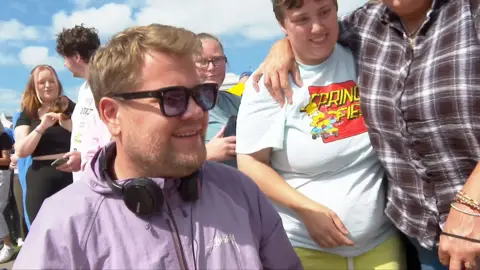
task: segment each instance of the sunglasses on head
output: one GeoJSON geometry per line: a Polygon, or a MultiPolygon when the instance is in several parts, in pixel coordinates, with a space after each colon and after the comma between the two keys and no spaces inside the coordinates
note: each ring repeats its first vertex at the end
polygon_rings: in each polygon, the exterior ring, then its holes
{"type": "Polygon", "coordinates": [[[207,83],[203,84],[200,84],[192,88],[188,88],[183,86],[175,86],[163,88],[157,90],[125,93],[120,93],[112,95],[111,97],[118,98],[125,100],[130,100],[148,98],[153,98],[158,99],[163,114],[168,117],[175,117],[183,115],[187,110],[190,98],[191,97],[202,110],[205,111],[211,110],[215,106],[218,92],[218,85],[214,83],[207,83]]]}

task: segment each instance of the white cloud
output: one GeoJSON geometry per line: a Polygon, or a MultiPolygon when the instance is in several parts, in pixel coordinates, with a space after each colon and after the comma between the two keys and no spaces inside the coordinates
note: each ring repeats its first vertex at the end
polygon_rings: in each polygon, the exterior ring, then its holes
{"type": "MultiPolygon", "coordinates": [[[[237,36],[251,40],[268,40],[282,35],[273,13],[271,1],[265,0],[183,0],[179,1],[163,0],[144,0],[140,1],[124,0],[124,4],[109,3],[97,8],[91,7],[87,9],[82,9],[69,13],[62,11],[53,16],[53,30],[57,32],[75,25],[83,23],[87,26],[98,28],[100,36],[109,38],[113,34],[133,25],[144,25],[152,23],[159,23],[173,25],[186,28],[195,32],[207,32],[219,35],[228,35],[237,36]]],[[[339,14],[344,14],[362,5],[367,0],[340,0],[339,5],[339,14]]],[[[93,2],[89,0],[73,0],[81,7],[85,7],[93,2]]]]}
{"type": "Polygon", "coordinates": [[[60,32],[64,28],[70,28],[76,25],[84,24],[89,27],[96,27],[100,35],[107,38],[133,24],[133,21],[131,20],[132,14],[131,8],[129,6],[122,4],[109,3],[99,8],[94,7],[86,9],[75,11],[69,14],[64,11],[60,11],[53,16],[53,31],[56,33],[60,32]]]}
{"type": "Polygon", "coordinates": [[[29,46],[24,48],[20,51],[19,56],[21,63],[30,68],[32,68],[37,65],[43,64],[50,65],[59,72],[65,69],[62,59],[56,56],[49,55],[49,50],[47,47],[29,46]]]}
{"type": "Polygon", "coordinates": [[[78,9],[82,9],[87,7],[87,6],[93,2],[92,0],[74,0],[75,4],[78,9]]]}
{"type": "Polygon", "coordinates": [[[0,100],[5,101],[13,102],[17,102],[20,101],[21,97],[21,93],[11,89],[0,89],[0,100]]]}
{"type": "Polygon", "coordinates": [[[280,30],[272,12],[272,7],[270,1],[247,0],[204,0],[200,1],[194,0],[173,1],[161,0],[147,0],[147,6],[140,10],[135,16],[137,24],[142,25],[153,23],[159,23],[173,25],[183,27],[196,32],[207,32],[219,35],[237,35],[256,40],[269,39],[277,36],[281,34],[280,30]]]}
{"type": "Polygon", "coordinates": [[[4,113],[7,115],[13,115],[15,112],[20,110],[21,92],[13,90],[14,89],[1,89],[0,87],[0,113],[4,113]]]}
{"type": "Polygon", "coordinates": [[[0,66],[5,65],[12,65],[16,63],[17,63],[18,60],[12,55],[8,54],[5,54],[0,52],[0,66]]]}
{"type": "Polygon", "coordinates": [[[35,27],[31,26],[27,26],[15,19],[12,19],[8,21],[0,21],[0,41],[11,40],[39,40],[40,36],[39,30],[35,27]]]}

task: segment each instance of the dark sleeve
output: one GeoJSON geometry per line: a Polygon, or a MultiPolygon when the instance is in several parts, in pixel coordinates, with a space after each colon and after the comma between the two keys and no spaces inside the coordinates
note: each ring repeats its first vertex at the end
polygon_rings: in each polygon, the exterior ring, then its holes
{"type": "Polygon", "coordinates": [[[471,0],[472,9],[472,13],[477,34],[477,37],[480,41],[480,4],[480,0],[471,0]]]}
{"type": "Polygon", "coordinates": [[[31,124],[31,119],[23,112],[21,112],[15,126],[16,127],[25,125],[30,126],[31,124]]]}
{"type": "Polygon", "coordinates": [[[2,133],[0,136],[0,151],[5,150],[12,150],[13,146],[13,142],[10,138],[6,133],[2,133]]]}
{"type": "Polygon", "coordinates": [[[342,16],[339,20],[339,38],[338,42],[344,46],[351,48],[354,51],[359,45],[360,38],[357,31],[356,26],[358,23],[358,18],[364,14],[369,5],[373,5],[371,3],[367,3],[363,6],[358,8],[352,12],[346,15],[342,16]]]}

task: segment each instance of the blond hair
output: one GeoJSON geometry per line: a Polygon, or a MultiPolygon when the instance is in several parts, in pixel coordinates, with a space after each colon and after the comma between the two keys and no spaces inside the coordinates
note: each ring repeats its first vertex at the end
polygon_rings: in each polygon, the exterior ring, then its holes
{"type": "Polygon", "coordinates": [[[220,47],[222,51],[223,54],[224,52],[225,54],[223,45],[219,38],[212,34],[207,33],[203,32],[198,34],[197,33],[197,37],[200,41],[207,40],[212,40],[216,42],[217,42],[220,47]]]}
{"type": "Polygon", "coordinates": [[[106,44],[98,50],[92,58],[89,64],[89,68],[88,83],[92,91],[97,107],[101,98],[122,92],[131,91],[140,87],[142,80],[141,74],[145,56],[149,52],[157,52],[169,54],[176,57],[191,56],[200,52],[201,45],[195,34],[188,30],[171,26],[156,24],[152,24],[147,26],[139,26],[129,28],[117,34],[106,44]]]}
{"type": "Polygon", "coordinates": [[[58,88],[58,97],[55,103],[63,96],[63,87],[54,68],[48,65],[38,65],[33,68],[30,73],[29,79],[22,95],[21,106],[22,110],[29,118],[34,119],[38,119],[38,109],[40,109],[42,105],[42,101],[38,95],[37,90],[38,83],[37,82],[37,77],[40,72],[44,70],[49,70],[52,74],[55,80],[55,82],[58,88]]]}

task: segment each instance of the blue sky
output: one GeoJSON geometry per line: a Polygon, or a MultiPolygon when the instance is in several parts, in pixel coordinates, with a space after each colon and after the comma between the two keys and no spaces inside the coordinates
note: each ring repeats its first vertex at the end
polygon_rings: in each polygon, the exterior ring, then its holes
{"type": "MultiPolygon", "coordinates": [[[[282,35],[272,13],[271,0],[99,0],[1,0],[2,6],[0,10],[0,111],[10,115],[19,109],[21,94],[26,84],[31,68],[38,64],[49,64],[56,68],[67,95],[76,101],[76,92],[82,81],[74,78],[63,66],[63,60],[55,53],[55,34],[65,27],[70,27],[83,22],[86,26],[98,28],[103,43],[113,34],[129,26],[149,24],[153,22],[181,26],[196,32],[208,32],[218,35],[224,44],[229,61],[228,72],[237,74],[256,68],[264,58],[273,42],[282,35]]],[[[341,15],[361,5],[366,0],[339,0],[341,15]]]]}

